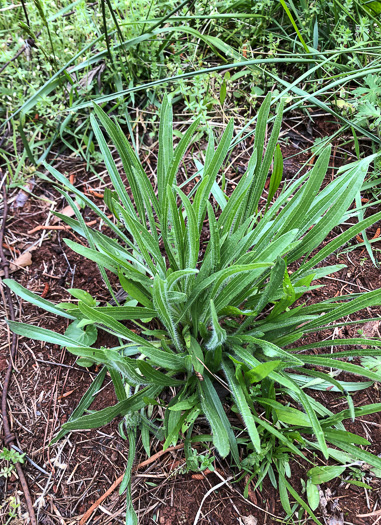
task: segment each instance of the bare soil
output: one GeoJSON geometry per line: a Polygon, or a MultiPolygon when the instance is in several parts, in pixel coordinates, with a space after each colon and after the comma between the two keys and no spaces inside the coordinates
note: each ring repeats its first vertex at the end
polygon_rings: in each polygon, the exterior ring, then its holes
{"type": "MultiPolygon", "coordinates": [[[[68,418],[96,376],[96,370],[82,368],[76,364],[75,357],[57,346],[20,338],[17,358],[8,399],[10,419],[19,447],[42,471],[28,461],[23,464],[40,524],[75,525],[87,510],[124,471],[128,455],[128,445],[119,434],[117,421],[97,430],[72,433],[50,447],[49,442],[68,418]]],[[[181,467],[185,463],[182,449],[163,456],[133,478],[133,500],[143,525],[154,523],[167,525],[192,524],[200,508],[198,524],[229,525],[259,525],[283,522],[284,514],[277,493],[266,478],[261,491],[250,491],[247,501],[243,496],[244,482],[236,483],[228,462],[217,457],[215,463],[217,474],[202,475],[182,474],[181,467]]],[[[66,206],[63,200],[47,182],[37,181],[34,194],[19,211],[12,211],[8,219],[6,241],[13,249],[7,251],[10,261],[32,246],[32,264],[15,272],[13,277],[30,290],[54,302],[69,301],[68,287],[82,288],[102,302],[110,299],[96,265],[78,256],[66,246],[64,239],[78,237],[71,231],[42,230],[35,233],[27,233],[39,225],[52,224],[51,201],[56,203],[55,209],[61,210],[66,206]]],[[[337,480],[321,486],[328,500],[326,524],[375,525],[380,515],[380,481],[364,470],[364,480],[372,487],[371,491],[337,480]],[[345,521],[337,521],[341,512],[345,521]]],[[[364,248],[358,247],[352,252],[331,257],[327,264],[344,263],[347,267],[331,278],[322,280],[325,287],[308,295],[307,304],[323,298],[381,288],[381,272],[372,265],[364,248]]],[[[309,157],[302,149],[315,138],[331,132],[336,124],[316,119],[314,131],[303,125],[291,136],[287,127],[283,132],[283,153],[285,157],[285,178],[291,178],[309,157]]],[[[20,504],[18,515],[11,523],[26,523],[23,497],[18,480],[14,474],[9,478],[0,477],[0,523],[7,523],[10,497],[15,497],[20,504]]],[[[69,323],[16,298],[19,320],[63,332],[69,323]]],[[[347,430],[366,437],[371,443],[370,451],[381,455],[381,415],[374,414],[346,424],[347,430]]],[[[61,161],[60,171],[75,175],[75,183],[87,191],[92,189],[100,193],[109,182],[106,176],[101,180],[86,172],[84,163],[70,157],[61,161]]],[[[125,502],[116,489],[101,505],[87,524],[124,523],[125,502]]],[[[239,160],[227,172],[228,190],[237,183],[249,157],[250,145],[250,140],[239,153],[239,160]]],[[[353,396],[355,406],[381,402],[380,385],[376,385],[353,396]]],[[[117,402],[110,378],[90,409],[98,410],[117,402]]],[[[335,412],[346,403],[339,395],[331,392],[318,392],[317,399],[335,412]]],[[[1,322],[0,375],[7,365],[9,335],[5,322],[1,322]]],[[[292,485],[301,493],[301,479],[306,479],[307,465],[295,460],[292,466],[292,485]]],[[[334,169],[349,160],[343,152],[334,150],[334,165],[328,174],[329,179],[334,176],[334,169]]],[[[360,327],[370,335],[379,336],[379,322],[371,322],[360,327]]],[[[379,310],[367,309],[351,320],[379,317],[379,310]]],[[[356,333],[360,326],[338,329],[337,337],[347,337],[356,333]]],[[[102,333],[97,344],[111,346],[115,342],[110,334],[102,333]]],[[[140,441],[137,463],[147,458],[140,441]]],[[[152,454],[162,449],[161,444],[154,440],[151,447],[152,454]]],[[[90,210],[84,209],[85,220],[95,219],[90,210]]],[[[304,513],[300,518],[303,523],[312,523],[304,513]]],[[[7,317],[6,306],[1,303],[2,317],[7,317]]],[[[328,337],[328,331],[317,334],[319,339],[328,337]]],[[[187,173],[194,167],[186,160],[187,173]]],[[[378,224],[368,234],[377,234],[378,224]]],[[[102,204],[102,199],[94,197],[98,204],[102,204]]],[[[150,169],[154,170],[155,163],[153,158],[150,169]]]]}

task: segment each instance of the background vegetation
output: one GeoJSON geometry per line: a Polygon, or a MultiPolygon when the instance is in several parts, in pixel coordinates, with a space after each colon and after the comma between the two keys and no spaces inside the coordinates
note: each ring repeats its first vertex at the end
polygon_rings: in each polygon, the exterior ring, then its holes
{"type": "Polygon", "coordinates": [[[185,120],[201,115],[206,124],[219,115],[237,116],[248,131],[258,103],[270,89],[274,104],[282,96],[286,101],[286,112],[297,107],[307,115],[309,109],[318,107],[336,116],[342,124],[341,132],[351,128],[370,139],[374,145],[379,143],[381,83],[379,58],[381,24],[378,14],[381,3],[350,0],[283,1],[279,0],[205,1],[162,2],[141,0],[123,1],[100,0],[96,2],[51,2],[36,0],[15,7],[9,2],[2,2],[1,37],[2,84],[0,90],[0,113],[7,122],[10,135],[18,132],[20,123],[36,163],[53,139],[88,160],[98,161],[89,122],[91,101],[95,101],[132,131],[138,111],[145,110],[144,122],[155,124],[164,91],[168,90],[179,107],[185,120]]]}

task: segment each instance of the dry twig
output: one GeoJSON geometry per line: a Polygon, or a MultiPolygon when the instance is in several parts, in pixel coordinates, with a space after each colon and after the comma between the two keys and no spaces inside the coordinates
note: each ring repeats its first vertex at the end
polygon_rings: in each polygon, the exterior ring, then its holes
{"type": "MultiPolygon", "coordinates": [[[[66,225],[48,226],[44,225],[40,225],[27,232],[30,235],[42,230],[62,230],[66,231],[71,229],[70,226],[66,225]]],[[[96,219],[86,223],[87,226],[94,226],[98,221],[98,219],[96,219]]],[[[111,215],[106,217],[110,219],[113,216],[111,215]]]]}
{"type": "MultiPolygon", "coordinates": [[[[79,525],[85,525],[92,514],[101,504],[121,483],[124,477],[124,474],[119,477],[99,499],[89,508],[80,520],[79,525]]],[[[166,450],[162,450],[152,456],[146,460],[140,463],[133,468],[133,473],[140,469],[150,464],[166,453],[183,448],[185,444],[180,444],[175,446],[167,448],[166,450]]]]}

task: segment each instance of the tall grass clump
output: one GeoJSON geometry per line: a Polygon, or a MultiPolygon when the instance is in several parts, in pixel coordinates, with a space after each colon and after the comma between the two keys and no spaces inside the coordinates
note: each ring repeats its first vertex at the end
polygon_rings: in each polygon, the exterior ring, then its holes
{"type": "Polygon", "coordinates": [[[171,101],[165,96],[161,111],[158,161],[154,188],[119,125],[96,105],[91,116],[93,131],[106,164],[114,189],[105,191],[106,214],[53,167],[46,165],[57,187],[76,213],[76,219],[56,214],[86,241],[87,245],[66,239],[67,245],[78,254],[96,263],[115,302],[102,307],[88,292],[76,289],[68,290],[79,303],[53,304],[11,280],[5,282],[20,297],[50,312],[73,321],[65,335],[34,326],[9,321],[10,328],[17,334],[66,347],[84,366],[102,365],[101,371],[69,421],[65,423],[56,439],[71,431],[101,427],[118,417],[120,433],[128,438],[130,455],[122,490],[127,489],[127,519],[138,522],[131,503],[130,480],[138,431],[148,454],[151,434],[164,441],[164,449],[183,439],[186,459],[191,462],[193,442],[211,443],[220,457],[228,457],[259,486],[267,475],[279,491],[282,504],[288,516],[301,507],[319,524],[314,512],[319,501],[317,485],[339,474],[354,464],[381,469],[381,459],[357,445],[370,445],[365,439],[346,431],[343,421],[381,410],[380,403],[355,408],[351,393],[380,380],[380,374],[348,358],[381,355],[381,341],[367,338],[335,339],[334,328],[343,324],[340,320],[360,310],[381,304],[381,290],[337,297],[306,305],[301,297],[319,286],[313,283],[341,269],[342,265],[324,266],[323,262],[341,246],[381,218],[381,211],[327,239],[334,228],[340,224],[363,184],[372,156],[342,168],[333,182],[323,185],[330,158],[330,147],[325,148],[309,172],[282,186],[283,157],[277,142],[282,120],[282,105],[278,111],[268,142],[264,143],[271,98],[269,94],[259,110],[253,152],[244,175],[229,197],[216,182],[233,137],[233,121],[229,122],[217,146],[211,133],[198,183],[187,196],[179,186],[175,175],[196,132],[199,121],[193,123],[174,148],[171,101]],[[108,373],[112,376],[118,403],[98,411],[86,412],[108,373]],[[306,478],[308,505],[289,481],[297,457],[310,464],[306,478]],[[75,197],[88,206],[113,233],[109,236],[88,227],[74,202],[75,197]],[[334,414],[313,393],[321,389],[340,393],[348,407],[334,414]],[[92,347],[98,329],[118,337],[118,347],[92,347]],[[130,192],[119,173],[104,135],[109,137],[121,157],[130,192]],[[128,298],[124,304],[120,304],[105,271],[116,275],[128,298]],[[322,330],[333,330],[333,338],[304,345],[302,338],[317,334],[322,330]],[[335,460],[337,466],[314,466],[317,453],[325,460],[335,460]],[[341,372],[367,381],[340,381],[341,372]],[[194,425],[205,429],[206,435],[197,436],[194,425]],[[272,167],[269,192],[263,190],[272,167]],[[157,403],[164,408],[164,419],[160,419],[157,403]],[[201,236],[207,224],[208,242],[201,236]]]}

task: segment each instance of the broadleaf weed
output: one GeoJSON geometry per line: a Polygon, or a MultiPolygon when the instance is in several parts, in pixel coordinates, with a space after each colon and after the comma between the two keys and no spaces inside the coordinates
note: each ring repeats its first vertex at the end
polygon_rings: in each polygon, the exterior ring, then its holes
{"type": "MultiPolygon", "coordinates": [[[[293,498],[317,521],[313,511],[288,482],[294,458],[301,457],[313,467],[316,452],[345,465],[360,459],[375,468],[381,468],[381,459],[356,445],[362,438],[345,438],[344,420],[379,411],[381,404],[354,408],[351,396],[352,384],[337,378],[342,371],[369,379],[360,388],[380,379],[379,370],[340,359],[350,356],[381,356],[381,342],[365,337],[344,341],[355,350],[341,350],[342,338],[298,346],[304,336],[328,329],[332,324],[357,311],[381,304],[381,290],[323,300],[316,304],[301,303],[302,297],[313,288],[313,281],[342,267],[319,268],[319,264],[354,236],[381,218],[381,212],[357,223],[321,248],[321,244],[340,222],[361,188],[373,155],[341,169],[338,176],[322,188],[331,149],[325,147],[310,172],[275,191],[270,202],[262,196],[271,161],[280,154],[276,148],[281,116],[281,109],[266,148],[264,142],[271,98],[268,94],[259,113],[252,161],[232,195],[226,196],[223,211],[211,194],[232,141],[233,123],[229,123],[216,148],[211,135],[200,181],[189,196],[180,190],[175,176],[183,155],[193,138],[190,134],[173,147],[171,99],[164,97],[160,126],[156,192],[121,129],[97,106],[92,127],[105,155],[111,179],[117,192],[111,194],[113,221],[54,168],[46,164],[56,184],[72,202],[71,194],[85,203],[112,229],[112,238],[86,226],[75,205],[76,219],[60,216],[90,247],[68,240],[68,247],[98,264],[104,275],[106,269],[117,275],[130,303],[101,306],[92,298],[73,290],[79,306],[56,306],[11,280],[5,282],[12,290],[41,308],[74,319],[77,325],[64,336],[45,329],[9,321],[11,329],[21,335],[66,346],[68,351],[92,364],[102,365],[111,375],[119,403],[87,415],[91,395],[84,398],[81,407],[63,427],[61,433],[103,426],[117,417],[123,417],[131,450],[135,448],[137,427],[143,432],[147,449],[149,433],[164,433],[165,448],[177,443],[182,434],[187,444],[187,458],[192,463],[191,439],[199,413],[208,420],[215,453],[224,458],[231,454],[233,462],[261,485],[265,472],[279,489],[283,506],[289,514],[293,498]],[[120,347],[94,349],[87,338],[76,339],[78,325],[92,327],[82,333],[92,338],[93,327],[118,336],[120,347]],[[342,393],[349,407],[334,414],[312,394],[323,384],[342,393]],[[123,162],[133,197],[129,195],[110,154],[103,129],[110,135],[123,162]],[[162,422],[154,408],[157,398],[171,387],[173,393],[162,422]],[[205,251],[200,249],[203,224],[208,223],[211,235],[205,251]],[[232,423],[227,398],[240,419],[241,438],[237,438],[237,423],[232,423]],[[338,347],[334,353],[308,353],[309,348],[338,347]],[[240,461],[239,448],[243,449],[245,459],[240,461]]],[[[132,458],[122,487],[129,487],[132,458]]],[[[310,501],[315,502],[315,490],[309,487],[310,501]]]]}

